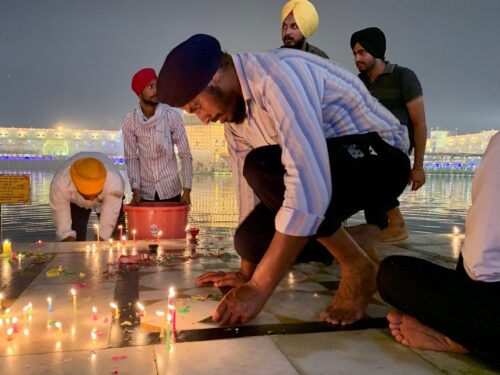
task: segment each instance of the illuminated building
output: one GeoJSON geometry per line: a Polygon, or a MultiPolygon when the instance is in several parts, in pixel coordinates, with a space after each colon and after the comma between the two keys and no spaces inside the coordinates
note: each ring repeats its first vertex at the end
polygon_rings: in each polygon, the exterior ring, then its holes
{"type": "Polygon", "coordinates": [[[195,115],[185,113],[183,117],[186,130],[193,158],[193,167],[196,172],[230,172],[230,168],[227,147],[224,136],[224,127],[221,123],[209,124],[202,124],[195,115]]]}
{"type": "MultiPolygon", "coordinates": [[[[63,160],[76,153],[84,151],[95,151],[105,153],[119,164],[123,163],[123,145],[121,131],[93,130],[81,130],[62,128],[26,128],[0,127],[0,160],[58,161],[63,160]]],[[[220,123],[204,125],[193,115],[184,114],[184,122],[193,158],[193,165],[196,172],[206,173],[221,172],[226,173],[230,171],[229,162],[223,127],[220,123]]]]}
{"type": "MultiPolygon", "coordinates": [[[[123,164],[123,145],[121,131],[91,130],[79,130],[63,128],[52,129],[0,127],[0,161],[7,160],[33,161],[41,160],[59,164],[69,156],[82,151],[96,151],[104,153],[112,158],[119,164],[123,164]]],[[[472,134],[452,135],[447,131],[431,130],[431,135],[427,142],[427,149],[424,165],[427,172],[436,173],[473,173],[477,167],[489,141],[498,130],[484,131],[472,134]]],[[[205,125],[200,122],[195,115],[184,113],[183,118],[193,157],[193,163],[194,171],[198,173],[230,173],[229,159],[224,134],[224,127],[219,123],[205,125]]],[[[23,167],[39,169],[39,165],[46,167],[51,163],[32,163],[23,167]]],[[[9,169],[20,165],[8,165],[9,169]]],[[[6,165],[0,164],[4,169],[6,165]]]]}
{"type": "Polygon", "coordinates": [[[450,131],[431,130],[431,136],[427,142],[427,153],[434,153],[465,154],[473,154],[482,155],[484,152],[490,140],[497,132],[497,130],[482,131],[478,133],[458,135],[450,135],[450,131]]]}

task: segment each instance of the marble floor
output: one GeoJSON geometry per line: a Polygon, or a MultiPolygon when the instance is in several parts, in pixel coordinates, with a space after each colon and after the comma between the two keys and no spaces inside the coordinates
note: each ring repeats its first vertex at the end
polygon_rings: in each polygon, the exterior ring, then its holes
{"type": "MultiPolygon", "coordinates": [[[[318,320],[318,312],[329,303],[338,285],[339,270],[336,264],[328,266],[318,263],[297,264],[291,269],[265,306],[260,315],[245,326],[235,327],[217,327],[208,318],[224,292],[212,287],[195,288],[193,279],[209,270],[233,270],[238,268],[239,259],[233,250],[231,232],[201,232],[197,243],[181,240],[160,240],[156,254],[150,254],[148,241],[129,241],[122,244],[101,242],[12,244],[17,260],[1,259],[0,278],[2,309],[0,331],[0,373],[7,374],[317,374],[487,374],[498,373],[498,369],[465,355],[454,355],[409,349],[396,343],[386,328],[385,315],[389,308],[376,294],[371,301],[365,319],[347,329],[339,330],[318,320]],[[176,294],[169,298],[170,287],[176,294]],[[175,314],[168,304],[175,307],[175,314]]],[[[378,255],[401,254],[418,256],[449,267],[454,266],[463,238],[459,236],[414,233],[405,241],[381,246],[378,255]]]]}

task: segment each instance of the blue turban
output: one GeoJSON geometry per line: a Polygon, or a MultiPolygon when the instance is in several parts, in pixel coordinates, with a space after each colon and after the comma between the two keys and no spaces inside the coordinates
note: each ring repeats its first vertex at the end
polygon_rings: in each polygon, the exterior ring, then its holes
{"type": "Polygon", "coordinates": [[[174,48],[167,56],[158,76],[157,83],[157,95],[160,102],[165,103],[173,107],[181,107],[185,105],[197,96],[208,84],[218,69],[223,54],[218,40],[211,36],[203,34],[196,34],[174,48]]]}

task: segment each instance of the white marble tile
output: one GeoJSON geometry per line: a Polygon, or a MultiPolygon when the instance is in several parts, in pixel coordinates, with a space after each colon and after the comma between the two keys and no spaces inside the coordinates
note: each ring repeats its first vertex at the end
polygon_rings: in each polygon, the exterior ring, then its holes
{"type": "Polygon", "coordinates": [[[410,350],[396,343],[389,337],[378,330],[367,330],[363,331],[352,331],[295,335],[273,336],[273,340],[283,353],[300,373],[309,375],[318,374],[333,374],[337,375],[366,374],[374,375],[379,374],[409,375],[440,374],[439,370],[435,367],[410,350]]]}
{"type": "Polygon", "coordinates": [[[219,375],[227,374],[248,375],[262,374],[271,375],[293,375],[298,373],[269,337],[255,337],[249,338],[173,344],[169,352],[166,345],[155,345],[159,374],[219,375]]]}
{"type": "MultiPolygon", "coordinates": [[[[73,310],[72,298],[67,287],[59,286],[37,285],[29,287],[29,293],[24,292],[11,308],[10,316],[18,318],[19,333],[15,334],[12,341],[8,341],[0,347],[0,355],[12,354],[17,355],[87,349],[107,347],[111,318],[109,303],[113,300],[114,290],[114,285],[108,284],[102,284],[97,288],[86,288],[78,290],[77,301],[77,309],[73,310]],[[23,309],[30,301],[33,306],[32,315],[23,313],[23,309]],[[99,333],[94,345],[91,339],[91,333],[94,329],[99,333]],[[50,295],[52,302],[53,310],[49,313],[47,299],[50,295]],[[97,320],[93,320],[92,306],[97,308],[97,320]],[[56,321],[62,324],[61,332],[54,325],[56,321]]],[[[0,332],[0,340],[5,340],[5,333],[3,328],[0,332]]]]}
{"type": "Polygon", "coordinates": [[[11,356],[0,358],[0,368],[2,374],[44,375],[95,375],[112,374],[114,369],[118,370],[119,375],[156,374],[154,359],[153,346],[147,347],[137,347],[129,348],[96,350],[95,356],[89,350],[81,351],[74,351],[44,354],[19,356],[11,356]],[[113,360],[113,356],[127,357],[119,360],[113,360]]]}

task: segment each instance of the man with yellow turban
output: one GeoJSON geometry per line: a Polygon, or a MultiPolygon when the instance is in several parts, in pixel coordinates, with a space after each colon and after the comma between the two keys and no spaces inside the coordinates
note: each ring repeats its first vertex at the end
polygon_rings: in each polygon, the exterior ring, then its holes
{"type": "Polygon", "coordinates": [[[328,55],[320,49],[310,44],[306,41],[317,29],[319,25],[319,17],[314,5],[307,0],[289,0],[283,7],[281,13],[281,28],[283,44],[283,47],[299,49],[328,59],[328,55]]]}
{"type": "Polygon", "coordinates": [[[122,203],[124,192],[124,182],[118,169],[106,155],[96,152],[81,152],[68,159],[55,175],[51,183],[49,201],[51,207],[56,228],[56,238],[60,241],[85,241],[89,218],[92,208],[96,211],[99,220],[97,233],[101,239],[106,240],[111,237],[118,223],[123,221],[122,203]]]}

